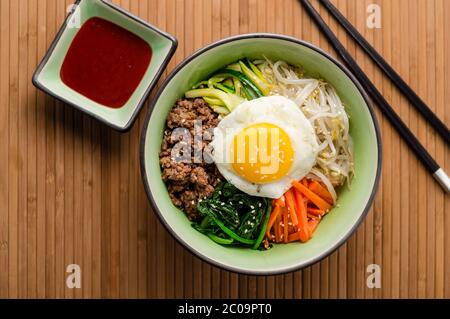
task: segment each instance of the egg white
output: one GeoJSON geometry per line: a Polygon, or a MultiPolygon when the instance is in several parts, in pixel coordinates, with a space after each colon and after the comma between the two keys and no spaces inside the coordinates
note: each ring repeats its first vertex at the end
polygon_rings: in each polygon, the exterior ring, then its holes
{"type": "Polygon", "coordinates": [[[311,124],[294,102],[282,96],[270,96],[244,102],[240,105],[230,114],[221,121],[214,131],[214,138],[210,145],[214,148],[213,159],[220,172],[226,180],[247,194],[260,197],[279,198],[290,188],[293,180],[300,180],[309,173],[315,164],[319,146],[317,140],[314,129],[311,124]],[[273,182],[260,184],[252,183],[237,175],[232,166],[231,156],[234,136],[249,126],[257,123],[269,123],[277,126],[284,130],[290,138],[292,147],[294,151],[294,157],[292,165],[288,173],[283,177],[273,182]]]}

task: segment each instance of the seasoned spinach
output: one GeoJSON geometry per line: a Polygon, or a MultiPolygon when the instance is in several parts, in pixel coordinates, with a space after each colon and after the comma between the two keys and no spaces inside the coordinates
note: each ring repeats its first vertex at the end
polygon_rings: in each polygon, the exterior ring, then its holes
{"type": "Polygon", "coordinates": [[[257,249],[261,242],[263,236],[260,236],[265,230],[271,209],[271,201],[266,198],[251,196],[241,191],[231,184],[226,182],[218,186],[215,190],[211,198],[203,200],[198,204],[197,208],[200,214],[203,218],[200,223],[194,223],[193,227],[207,236],[216,242],[223,245],[235,244],[242,245],[250,245],[257,249]]]}

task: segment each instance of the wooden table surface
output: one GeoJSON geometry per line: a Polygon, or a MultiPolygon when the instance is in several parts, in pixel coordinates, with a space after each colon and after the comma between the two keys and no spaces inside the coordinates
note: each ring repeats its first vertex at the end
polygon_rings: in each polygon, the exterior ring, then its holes
{"type": "MultiPolygon", "coordinates": [[[[197,259],[175,242],[155,217],[148,203],[140,176],[138,152],[140,134],[147,106],[132,130],[126,134],[116,133],[88,117],[37,91],[31,83],[32,73],[48,47],[63,20],[69,0],[0,0],[0,297],[77,298],[106,297],[205,297],[242,298],[253,297],[288,298],[356,297],[361,298],[412,297],[450,298],[450,202],[385,118],[377,111],[383,138],[384,163],[380,188],[368,217],[346,244],[328,258],[306,269],[291,274],[267,277],[244,276],[217,269],[197,259]],[[82,289],[66,288],[66,266],[73,263],[81,265],[82,289]],[[380,264],[382,284],[380,290],[366,287],[367,264],[380,264]]],[[[332,0],[444,121],[449,125],[450,77],[450,0],[332,0]],[[382,8],[382,29],[368,29],[366,7],[374,2],[382,8]]],[[[179,38],[179,47],[164,76],[193,51],[211,42],[231,35],[250,32],[272,32],[292,35],[313,43],[334,55],[331,48],[296,0],[121,0],[118,4],[179,38]]],[[[442,140],[391,84],[321,8],[322,14],[376,85],[438,162],[450,172],[450,152],[442,140]]]]}

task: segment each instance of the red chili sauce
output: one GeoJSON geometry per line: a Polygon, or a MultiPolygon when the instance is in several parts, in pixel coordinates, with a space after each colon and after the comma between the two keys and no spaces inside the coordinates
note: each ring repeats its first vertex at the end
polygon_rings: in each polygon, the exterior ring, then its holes
{"type": "Polygon", "coordinates": [[[150,63],[152,55],[152,49],[144,40],[127,30],[115,24],[103,19],[94,17],[84,23],[74,38],[63,63],[60,74],[62,81],[73,90],[98,103],[113,108],[119,108],[126,104],[136,89],[143,77],[150,63]]]}

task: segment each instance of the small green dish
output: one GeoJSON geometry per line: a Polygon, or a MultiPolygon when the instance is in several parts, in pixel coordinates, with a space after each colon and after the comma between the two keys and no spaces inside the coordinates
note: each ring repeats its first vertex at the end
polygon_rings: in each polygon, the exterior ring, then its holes
{"type": "Polygon", "coordinates": [[[338,61],[320,49],[308,43],[286,36],[270,34],[248,34],[225,39],[204,48],[190,56],[174,70],[161,87],[150,107],[141,139],[141,171],[147,193],[155,212],[165,226],[176,239],[193,253],[211,264],[236,272],[257,275],[281,274],[303,268],[324,258],[333,252],[348,239],[365,217],[373,200],[378,185],[381,169],[381,142],[378,124],[368,98],[361,86],[350,72],[338,61]],[[244,57],[262,59],[263,55],[271,59],[282,59],[291,64],[303,67],[310,75],[324,79],[334,86],[346,106],[350,119],[350,132],[354,140],[356,177],[352,180],[351,190],[345,187],[339,190],[337,206],[323,219],[311,240],[306,243],[297,243],[274,245],[272,249],[264,251],[220,246],[193,228],[183,212],[174,207],[160,175],[159,155],[166,118],[176,100],[195,84],[225,66],[244,57]]]}
{"type": "Polygon", "coordinates": [[[131,128],[146,100],[177,48],[177,40],[172,36],[162,31],[106,0],[77,0],[73,6],[71,11],[46,54],[34,74],[32,80],[34,85],[48,94],[88,114],[118,131],[126,131],[131,128]],[[73,40],[83,23],[93,17],[99,17],[114,23],[137,35],[148,43],[152,49],[152,60],[142,80],[126,104],[120,108],[115,109],[101,105],[76,92],[63,83],[60,76],[60,70],[65,57],[73,40]]]}

